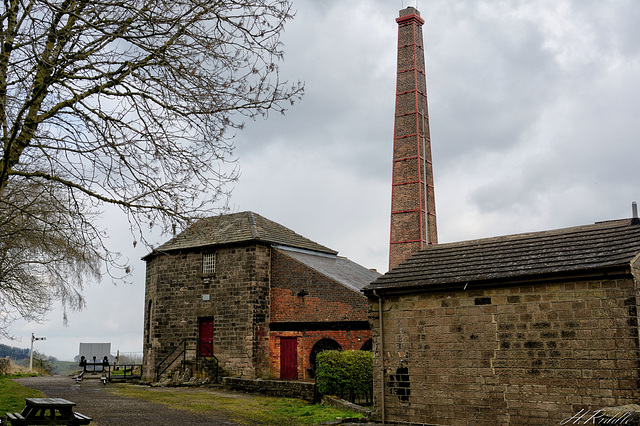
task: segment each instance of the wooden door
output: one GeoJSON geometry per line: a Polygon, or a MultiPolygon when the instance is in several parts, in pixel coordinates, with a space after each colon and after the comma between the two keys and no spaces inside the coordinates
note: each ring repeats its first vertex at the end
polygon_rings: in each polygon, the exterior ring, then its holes
{"type": "Polygon", "coordinates": [[[298,379],[297,368],[297,338],[283,337],[280,340],[280,378],[287,380],[298,379]]]}
{"type": "Polygon", "coordinates": [[[199,335],[198,333],[199,341],[199,355],[205,357],[211,357],[213,353],[214,321],[213,317],[198,318],[199,328],[199,335]]]}

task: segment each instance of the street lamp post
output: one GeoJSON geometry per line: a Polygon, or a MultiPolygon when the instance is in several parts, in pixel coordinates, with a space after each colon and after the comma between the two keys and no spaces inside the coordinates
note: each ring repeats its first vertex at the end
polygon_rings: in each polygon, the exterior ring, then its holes
{"type": "Polygon", "coordinates": [[[33,342],[36,340],[46,340],[46,337],[35,337],[33,333],[32,332],[31,340],[30,359],[29,369],[32,370],[33,358],[33,342]]]}

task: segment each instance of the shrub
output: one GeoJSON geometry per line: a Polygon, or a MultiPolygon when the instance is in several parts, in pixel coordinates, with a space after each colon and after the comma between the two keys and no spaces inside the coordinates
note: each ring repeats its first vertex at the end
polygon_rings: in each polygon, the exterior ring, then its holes
{"type": "Polygon", "coordinates": [[[356,397],[361,396],[367,398],[372,394],[373,386],[373,368],[372,353],[368,351],[338,351],[330,350],[319,353],[317,357],[316,384],[320,393],[327,395],[334,395],[354,401],[356,397]]]}

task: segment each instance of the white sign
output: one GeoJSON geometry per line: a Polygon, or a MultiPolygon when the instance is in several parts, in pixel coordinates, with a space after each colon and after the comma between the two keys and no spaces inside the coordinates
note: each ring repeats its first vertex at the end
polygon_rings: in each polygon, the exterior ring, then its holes
{"type": "Polygon", "coordinates": [[[80,357],[84,356],[88,362],[92,362],[95,355],[96,360],[101,362],[105,356],[110,357],[111,343],[79,343],[79,355],[80,357]]]}

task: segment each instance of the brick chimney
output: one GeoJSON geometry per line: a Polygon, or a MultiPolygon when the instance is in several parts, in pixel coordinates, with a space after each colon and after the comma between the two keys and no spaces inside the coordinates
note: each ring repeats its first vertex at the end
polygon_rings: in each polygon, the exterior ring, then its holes
{"type": "Polygon", "coordinates": [[[424,21],[417,10],[411,7],[401,10],[397,20],[398,26],[398,58],[393,163],[391,221],[389,268],[395,267],[413,253],[429,244],[437,244],[437,236],[433,177],[430,140],[425,67],[422,27],[424,21]]]}

